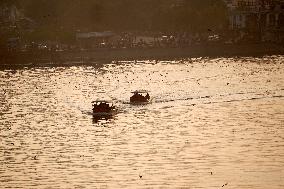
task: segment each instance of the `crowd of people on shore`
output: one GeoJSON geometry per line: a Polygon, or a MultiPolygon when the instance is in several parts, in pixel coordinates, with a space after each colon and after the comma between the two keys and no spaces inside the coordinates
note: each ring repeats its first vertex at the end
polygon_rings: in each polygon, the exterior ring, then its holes
{"type": "Polygon", "coordinates": [[[19,38],[8,39],[4,45],[3,43],[0,47],[3,51],[15,52],[16,51],[26,52],[33,51],[44,52],[67,51],[80,51],[100,49],[113,49],[136,48],[181,48],[190,46],[203,44],[210,43],[220,43],[224,42],[222,37],[217,34],[208,35],[210,34],[199,34],[177,33],[164,33],[160,32],[152,33],[148,32],[140,33],[127,32],[123,32],[107,37],[96,37],[84,39],[77,39],[70,42],[60,42],[59,40],[49,41],[51,40],[33,41],[25,41],[19,38]]]}
{"type": "Polygon", "coordinates": [[[185,32],[139,32],[128,32],[114,33],[113,35],[106,37],[93,37],[81,39],[76,39],[72,41],[68,42],[60,42],[60,40],[56,40],[52,41],[51,40],[33,41],[25,41],[19,38],[13,38],[7,40],[6,44],[0,45],[0,49],[3,55],[8,54],[20,53],[29,54],[35,55],[48,54],[56,56],[57,52],[68,52],[89,51],[103,49],[136,49],[163,48],[183,48],[192,47],[200,45],[217,44],[221,45],[230,44],[234,44],[243,43],[248,44],[252,41],[246,40],[235,40],[239,38],[239,35],[235,35],[235,37],[230,36],[230,37],[222,33],[215,32],[208,29],[208,31],[201,34],[199,33],[194,34],[185,32]]]}

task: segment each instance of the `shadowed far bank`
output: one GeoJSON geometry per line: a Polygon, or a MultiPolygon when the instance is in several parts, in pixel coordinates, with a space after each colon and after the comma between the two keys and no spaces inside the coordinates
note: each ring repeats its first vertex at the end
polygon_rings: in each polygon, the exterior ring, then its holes
{"type": "Polygon", "coordinates": [[[223,45],[215,44],[199,45],[183,48],[133,48],[111,49],[104,48],[92,50],[72,50],[50,51],[42,51],[12,52],[1,52],[0,67],[5,68],[16,66],[45,66],[49,65],[56,66],[68,66],[82,64],[80,65],[96,64],[99,62],[104,63],[113,61],[138,60],[172,60],[185,58],[208,57],[225,57],[248,56],[255,56],[280,55],[284,55],[284,47],[276,44],[265,43],[265,44],[260,44],[240,45],[230,45],[232,44],[223,45]]]}
{"type": "Polygon", "coordinates": [[[284,0],[278,0],[196,0],[139,0],[135,1],[127,0],[88,0],[82,1],[56,0],[1,0],[0,5],[0,67],[31,65],[29,66],[53,65],[92,64],[96,62],[104,62],[126,60],[168,60],[197,57],[220,57],[283,55],[284,29],[284,0]]]}

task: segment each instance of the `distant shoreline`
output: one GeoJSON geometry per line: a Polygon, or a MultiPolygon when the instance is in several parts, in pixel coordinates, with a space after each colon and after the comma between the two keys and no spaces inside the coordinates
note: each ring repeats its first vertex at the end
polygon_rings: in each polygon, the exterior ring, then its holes
{"type": "Polygon", "coordinates": [[[183,48],[143,48],[111,49],[99,49],[84,51],[61,51],[54,53],[47,53],[33,54],[25,52],[7,55],[5,54],[1,55],[0,64],[1,68],[17,66],[44,66],[49,65],[54,66],[58,66],[87,65],[110,62],[112,61],[155,60],[174,60],[186,58],[207,57],[211,58],[218,57],[233,57],[242,56],[242,57],[253,56],[284,55],[284,47],[276,44],[264,44],[253,44],[223,45],[217,44],[199,45],[183,48]]]}

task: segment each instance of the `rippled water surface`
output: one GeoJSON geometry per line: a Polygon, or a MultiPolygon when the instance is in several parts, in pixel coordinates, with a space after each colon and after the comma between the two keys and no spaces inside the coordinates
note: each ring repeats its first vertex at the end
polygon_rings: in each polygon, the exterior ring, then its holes
{"type": "Polygon", "coordinates": [[[64,67],[46,67],[5,70],[0,71],[0,154],[0,188],[29,188],[33,189],[50,188],[195,188],[201,189],[218,188],[243,189],[284,189],[284,57],[276,56],[275,57],[249,58],[192,59],[184,61],[160,61],[122,62],[100,65],[64,67]],[[111,119],[95,120],[91,114],[91,101],[98,99],[111,99],[118,108],[120,112],[111,119]],[[140,106],[133,106],[128,103],[131,90],[148,89],[153,100],[151,104],[140,106]]]}

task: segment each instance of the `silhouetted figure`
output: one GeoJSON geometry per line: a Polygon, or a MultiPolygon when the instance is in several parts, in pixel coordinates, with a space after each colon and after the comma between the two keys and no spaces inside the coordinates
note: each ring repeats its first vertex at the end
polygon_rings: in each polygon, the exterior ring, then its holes
{"type": "Polygon", "coordinates": [[[150,98],[150,96],[148,92],[145,97],[148,101],[150,98]]]}

